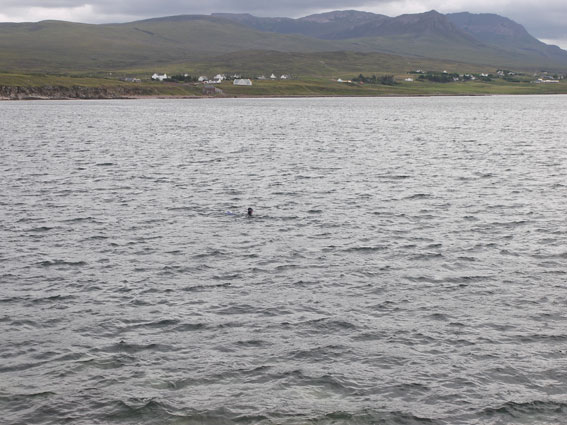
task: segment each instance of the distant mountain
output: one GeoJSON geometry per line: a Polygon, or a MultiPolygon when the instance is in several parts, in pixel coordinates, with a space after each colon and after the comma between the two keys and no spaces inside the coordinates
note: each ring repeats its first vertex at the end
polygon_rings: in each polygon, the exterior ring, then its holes
{"type": "Polygon", "coordinates": [[[494,14],[474,14],[466,12],[454,13],[445,15],[449,21],[462,30],[470,34],[482,42],[499,46],[505,45],[512,46],[516,46],[519,44],[536,44],[541,45],[543,44],[528,33],[523,26],[507,18],[494,14]]]}
{"type": "MultiPolygon", "coordinates": [[[[298,53],[352,52],[361,53],[383,53],[424,60],[433,59],[446,63],[450,61],[487,66],[527,69],[554,69],[567,70],[567,52],[536,40],[520,25],[506,18],[495,15],[463,13],[444,15],[434,11],[418,14],[407,14],[392,18],[372,13],[347,10],[312,15],[297,19],[285,18],[262,18],[247,14],[185,15],[150,19],[120,24],[91,25],[58,21],[44,21],[36,23],[0,23],[0,70],[67,71],[137,69],[175,64],[222,62],[222,55],[233,55],[239,52],[254,52],[249,58],[262,62],[261,52],[298,53]]],[[[283,55],[269,55],[278,58],[290,57],[283,55]]]]}
{"type": "Polygon", "coordinates": [[[214,13],[212,16],[229,20],[258,30],[286,34],[299,34],[311,37],[330,40],[344,39],[351,38],[341,35],[347,33],[357,27],[381,19],[389,19],[388,17],[367,12],[351,11],[337,11],[313,15],[297,19],[285,18],[262,18],[247,14],[214,13]]]}
{"type": "Polygon", "coordinates": [[[361,49],[417,56],[423,56],[479,63],[495,63],[518,66],[524,64],[547,66],[567,66],[567,53],[555,46],[546,45],[533,37],[519,24],[507,18],[492,14],[472,14],[467,12],[444,15],[434,11],[418,14],[407,14],[392,18],[383,15],[349,10],[312,15],[300,19],[280,18],[257,18],[248,14],[246,19],[238,18],[243,15],[221,14],[215,15],[261,30],[289,34],[298,34],[329,40],[353,41],[361,49]]]}
{"type": "Polygon", "coordinates": [[[552,58],[562,62],[567,56],[567,52],[556,46],[547,45],[529,34],[523,26],[507,18],[494,14],[473,14],[466,12],[461,13],[455,13],[446,15],[449,20],[456,26],[485,44],[493,47],[515,51],[521,54],[535,54],[547,58],[552,58]]]}

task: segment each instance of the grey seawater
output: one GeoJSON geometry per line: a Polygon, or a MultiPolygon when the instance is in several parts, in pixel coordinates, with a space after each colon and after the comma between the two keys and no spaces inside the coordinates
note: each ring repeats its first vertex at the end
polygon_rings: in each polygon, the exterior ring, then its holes
{"type": "Polygon", "coordinates": [[[0,422],[4,424],[418,424],[567,424],[567,96],[341,99],[268,99],[0,102],[0,422]],[[245,217],[248,206],[255,208],[255,217],[245,217]]]}

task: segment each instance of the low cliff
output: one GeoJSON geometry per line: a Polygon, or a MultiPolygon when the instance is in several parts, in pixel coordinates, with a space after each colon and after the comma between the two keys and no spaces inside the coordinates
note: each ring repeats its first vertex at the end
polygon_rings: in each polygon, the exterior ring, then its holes
{"type": "Polygon", "coordinates": [[[130,98],[140,96],[153,96],[161,94],[152,87],[130,86],[89,87],[85,86],[50,86],[52,85],[34,87],[20,86],[10,86],[0,85],[0,99],[5,100],[45,99],[111,99],[130,98]]]}

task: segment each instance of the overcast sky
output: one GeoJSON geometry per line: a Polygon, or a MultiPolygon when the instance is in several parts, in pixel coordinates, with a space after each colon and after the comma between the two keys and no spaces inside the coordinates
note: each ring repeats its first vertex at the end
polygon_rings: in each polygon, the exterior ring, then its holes
{"type": "Polygon", "coordinates": [[[417,0],[222,0],[0,0],[0,22],[32,22],[48,19],[54,19],[88,23],[123,22],[152,17],[186,14],[209,14],[215,12],[224,12],[249,13],[259,16],[270,16],[299,17],[314,13],[336,10],[354,9],[394,16],[406,13],[419,13],[434,9],[442,13],[459,12],[466,11],[474,13],[495,13],[508,17],[525,26],[530,33],[541,40],[567,48],[567,0],[417,0]]]}

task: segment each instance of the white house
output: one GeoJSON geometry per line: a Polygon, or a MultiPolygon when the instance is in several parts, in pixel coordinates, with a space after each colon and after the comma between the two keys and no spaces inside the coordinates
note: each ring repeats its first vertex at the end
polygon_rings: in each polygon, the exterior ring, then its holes
{"type": "Polygon", "coordinates": [[[252,81],[249,79],[236,79],[233,81],[233,85],[246,86],[252,86],[252,81]]]}
{"type": "Polygon", "coordinates": [[[206,76],[200,76],[198,79],[199,82],[203,82],[208,80],[208,77],[206,76]]]}
{"type": "Polygon", "coordinates": [[[214,80],[220,81],[224,81],[222,80],[226,79],[226,76],[222,74],[217,74],[214,78],[214,80]]]}
{"type": "Polygon", "coordinates": [[[289,76],[285,74],[283,75],[281,75],[280,79],[284,80],[289,78],[289,76]]]}
{"type": "Polygon", "coordinates": [[[156,73],[154,73],[151,78],[153,79],[151,80],[157,80],[162,81],[168,78],[166,74],[161,75],[156,73]]]}
{"type": "Polygon", "coordinates": [[[413,82],[414,81],[413,78],[407,77],[409,78],[407,78],[403,81],[409,82],[413,82]]]}
{"type": "Polygon", "coordinates": [[[276,79],[277,78],[275,74],[272,73],[270,77],[270,79],[276,79]]]}

